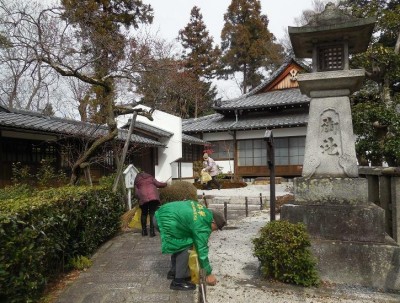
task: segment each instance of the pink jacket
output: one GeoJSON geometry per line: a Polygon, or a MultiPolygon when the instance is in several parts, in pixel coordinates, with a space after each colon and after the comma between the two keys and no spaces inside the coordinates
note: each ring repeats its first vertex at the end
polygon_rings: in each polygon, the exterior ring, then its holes
{"type": "Polygon", "coordinates": [[[159,195],[158,188],[163,188],[167,186],[167,183],[158,181],[151,175],[144,172],[140,172],[136,177],[134,183],[135,196],[139,199],[139,204],[142,205],[150,201],[156,200],[159,201],[159,195]]]}
{"type": "Polygon", "coordinates": [[[212,176],[214,176],[218,175],[218,167],[216,163],[212,158],[208,157],[208,159],[203,161],[203,166],[206,171],[212,176]]]}

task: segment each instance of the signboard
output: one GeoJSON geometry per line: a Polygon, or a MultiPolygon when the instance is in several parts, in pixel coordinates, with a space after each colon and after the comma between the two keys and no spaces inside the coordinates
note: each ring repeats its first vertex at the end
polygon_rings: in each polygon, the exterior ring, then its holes
{"type": "Polygon", "coordinates": [[[139,172],[139,170],[132,164],[130,164],[125,170],[123,173],[125,178],[125,185],[127,189],[135,187],[134,186],[134,181],[136,177],[136,176],[139,172]]]}

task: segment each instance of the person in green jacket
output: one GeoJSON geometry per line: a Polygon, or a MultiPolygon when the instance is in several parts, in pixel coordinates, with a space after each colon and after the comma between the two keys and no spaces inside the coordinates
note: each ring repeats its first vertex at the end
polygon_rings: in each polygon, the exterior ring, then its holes
{"type": "Polygon", "coordinates": [[[189,254],[189,250],[194,246],[197,251],[200,267],[205,270],[207,276],[206,281],[208,285],[215,285],[217,282],[216,278],[212,273],[212,268],[209,261],[208,254],[208,241],[212,231],[222,230],[226,223],[224,217],[220,212],[209,209],[195,201],[188,200],[184,201],[177,201],[164,204],[155,212],[155,223],[157,228],[160,232],[161,242],[161,250],[163,254],[171,254],[171,268],[168,273],[167,278],[172,280],[170,288],[176,290],[193,290],[197,287],[190,281],[190,271],[188,266],[189,254]]]}

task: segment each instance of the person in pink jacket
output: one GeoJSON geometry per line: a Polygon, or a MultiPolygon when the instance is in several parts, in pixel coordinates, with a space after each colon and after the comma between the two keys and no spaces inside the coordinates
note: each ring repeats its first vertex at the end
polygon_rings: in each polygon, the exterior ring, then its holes
{"type": "Polygon", "coordinates": [[[217,165],[215,161],[206,153],[204,153],[203,158],[203,171],[205,171],[209,173],[212,179],[211,180],[207,182],[206,187],[205,189],[210,190],[212,189],[211,183],[213,183],[219,191],[221,189],[221,185],[217,180],[217,176],[219,172],[218,166],[217,165]]]}
{"type": "Polygon", "coordinates": [[[150,217],[150,237],[155,237],[155,231],[153,221],[154,214],[160,204],[160,200],[159,195],[158,188],[163,188],[167,186],[167,183],[158,181],[151,175],[145,172],[141,172],[137,174],[134,182],[134,186],[135,194],[139,201],[139,206],[142,212],[141,216],[142,236],[147,236],[147,220],[148,214],[150,217]]]}

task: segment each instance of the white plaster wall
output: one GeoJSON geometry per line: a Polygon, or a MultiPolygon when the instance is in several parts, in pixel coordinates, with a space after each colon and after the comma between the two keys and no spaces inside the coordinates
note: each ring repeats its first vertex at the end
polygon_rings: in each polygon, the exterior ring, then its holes
{"type": "MultiPolygon", "coordinates": [[[[137,115],[137,120],[169,132],[173,133],[173,137],[161,139],[160,142],[166,145],[166,148],[158,148],[158,165],[155,166],[155,178],[160,181],[171,181],[172,173],[172,164],[182,157],[182,118],[157,110],[152,113],[153,121],[152,121],[142,116],[137,115]]],[[[131,116],[131,115],[118,119],[118,125],[120,126],[126,123],[131,116]]],[[[146,106],[140,105],[136,107],[148,110],[151,109],[146,106]]]]}
{"type": "MultiPolygon", "coordinates": [[[[274,138],[283,137],[301,136],[305,136],[306,134],[307,128],[305,127],[296,127],[292,128],[282,128],[274,129],[272,130],[273,136],[274,138]]],[[[237,139],[239,140],[246,139],[251,139],[264,138],[266,130],[251,130],[249,131],[238,131],[237,135],[237,139]]]]}
{"type": "MultiPolygon", "coordinates": [[[[285,128],[273,129],[273,136],[276,137],[306,136],[307,127],[294,127],[292,128],[285,128]]],[[[246,131],[238,131],[236,136],[238,140],[247,139],[251,139],[264,138],[266,130],[250,130],[246,131]]],[[[233,136],[226,132],[222,132],[220,133],[205,133],[203,137],[204,141],[214,141],[229,140],[233,140],[233,136]]]]}
{"type": "MultiPolygon", "coordinates": [[[[193,178],[193,164],[191,163],[181,163],[181,177],[184,178],[193,178]]],[[[177,162],[173,163],[172,164],[172,178],[179,178],[179,170],[178,172],[179,167],[177,162]]]]}
{"type": "Polygon", "coordinates": [[[233,173],[234,171],[234,161],[232,160],[225,160],[223,161],[216,161],[217,165],[221,168],[222,173],[226,174],[230,172],[233,173]]]}
{"type": "Polygon", "coordinates": [[[219,132],[217,133],[204,133],[203,136],[203,140],[208,141],[214,141],[229,140],[233,140],[233,136],[231,135],[227,132],[219,132]]]}

